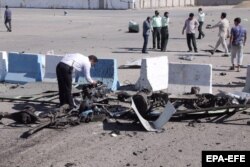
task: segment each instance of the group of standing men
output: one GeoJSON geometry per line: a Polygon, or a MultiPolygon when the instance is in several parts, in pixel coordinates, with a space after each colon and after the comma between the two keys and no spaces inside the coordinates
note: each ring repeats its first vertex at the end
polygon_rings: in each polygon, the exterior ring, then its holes
{"type": "MultiPolygon", "coordinates": [[[[147,50],[148,38],[150,34],[151,30],[152,31],[153,41],[153,49],[161,49],[161,51],[165,52],[167,47],[169,36],[169,21],[170,21],[168,12],[165,12],[163,17],[160,16],[159,11],[155,10],[155,15],[151,18],[152,17],[147,17],[147,18],[143,23],[143,32],[144,42],[143,46],[142,53],[148,53],[147,50]]],[[[197,39],[200,39],[205,37],[205,35],[203,31],[202,32],[202,28],[204,21],[205,17],[205,13],[202,10],[202,8],[199,8],[199,16],[199,22],[196,21],[196,19],[193,19],[194,14],[190,12],[190,18],[186,20],[183,32],[183,34],[185,29],[186,29],[187,37],[187,41],[189,49],[189,51],[192,51],[191,42],[192,41],[194,49],[197,53],[197,50],[195,38],[195,34],[194,32],[196,27],[198,27],[199,35],[197,39]],[[194,24],[191,23],[196,23],[194,24]]]]}
{"type": "Polygon", "coordinates": [[[166,51],[169,35],[168,27],[169,25],[169,19],[168,12],[165,12],[163,17],[160,16],[158,11],[156,9],[155,14],[151,20],[151,17],[147,17],[147,18],[143,23],[143,34],[144,42],[143,46],[142,53],[148,53],[147,50],[148,38],[150,34],[151,30],[152,31],[153,41],[153,50],[154,48],[155,50],[157,45],[157,49],[161,49],[161,51],[165,52],[166,51]]]}
{"type": "MultiPolygon", "coordinates": [[[[231,49],[231,59],[232,67],[230,67],[231,71],[237,68],[237,71],[240,71],[240,66],[242,65],[243,57],[243,46],[245,45],[247,37],[247,32],[245,28],[240,25],[241,19],[238,17],[234,19],[234,27],[230,29],[230,24],[226,17],[228,16],[225,12],[221,12],[221,20],[216,24],[212,26],[210,25],[206,27],[208,29],[219,28],[218,39],[214,48],[211,52],[212,56],[221,44],[224,49],[224,56],[229,56],[229,52],[228,45],[231,49]],[[230,37],[229,45],[227,44],[226,39],[230,37]],[[235,64],[235,60],[237,61],[235,64]]],[[[147,50],[148,37],[152,30],[153,38],[153,49],[156,49],[156,38],[157,40],[157,49],[161,49],[161,51],[166,51],[167,44],[168,42],[169,34],[168,30],[169,22],[168,12],[165,12],[163,17],[160,16],[158,11],[155,11],[155,16],[152,17],[152,19],[149,17],[144,21],[143,26],[143,32],[144,42],[143,46],[142,53],[148,53],[147,50]]],[[[188,49],[188,52],[198,52],[195,33],[197,27],[199,33],[197,39],[201,39],[205,37],[205,35],[202,29],[205,19],[205,14],[201,7],[198,10],[198,20],[195,18],[193,13],[190,13],[183,26],[182,33],[184,36],[184,31],[186,31],[186,37],[188,49]]]]}

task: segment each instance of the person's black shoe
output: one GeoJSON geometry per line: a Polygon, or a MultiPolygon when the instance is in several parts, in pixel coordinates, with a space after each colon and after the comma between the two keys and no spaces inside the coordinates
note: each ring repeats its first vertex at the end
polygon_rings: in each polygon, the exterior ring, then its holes
{"type": "Polygon", "coordinates": [[[209,51],[211,55],[214,55],[214,51],[209,51]]]}
{"type": "Polygon", "coordinates": [[[192,50],[188,50],[187,52],[192,52],[192,50]]]}
{"type": "Polygon", "coordinates": [[[146,50],[145,52],[141,52],[144,54],[148,54],[148,52],[146,50]]]}
{"type": "Polygon", "coordinates": [[[201,37],[196,38],[199,39],[201,39],[201,37]]]}
{"type": "Polygon", "coordinates": [[[195,53],[198,53],[197,49],[196,51],[195,49],[195,53]]]}
{"type": "Polygon", "coordinates": [[[230,54],[226,53],[221,56],[223,57],[229,57],[229,55],[230,54]]]}
{"type": "Polygon", "coordinates": [[[205,34],[203,34],[202,37],[203,39],[205,36],[205,34]]]}

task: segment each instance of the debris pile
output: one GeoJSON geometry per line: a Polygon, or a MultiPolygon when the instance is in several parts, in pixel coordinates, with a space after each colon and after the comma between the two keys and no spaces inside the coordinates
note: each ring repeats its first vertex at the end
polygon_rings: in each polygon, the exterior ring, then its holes
{"type": "MultiPolygon", "coordinates": [[[[212,111],[224,110],[220,113],[236,112],[240,109],[245,109],[250,107],[248,103],[248,98],[243,98],[240,96],[235,96],[232,94],[221,94],[215,95],[207,93],[203,94],[199,94],[199,87],[192,87],[191,92],[180,96],[174,96],[164,92],[152,92],[147,90],[143,90],[135,93],[132,93],[127,91],[113,92],[108,89],[107,86],[100,82],[95,86],[88,84],[79,85],[77,88],[81,90],[77,93],[73,94],[75,104],[75,108],[71,108],[67,105],[64,105],[59,108],[45,113],[35,114],[35,109],[31,106],[25,106],[24,109],[19,112],[8,114],[10,113],[0,113],[0,119],[5,118],[11,119],[20,124],[32,124],[37,123],[38,125],[25,132],[21,136],[22,138],[26,138],[39,131],[45,128],[64,128],[94,121],[103,121],[110,118],[130,120],[131,121],[139,123],[148,131],[161,131],[163,126],[171,119],[184,119],[190,116],[196,115],[208,115],[212,111]]],[[[110,135],[115,136],[119,134],[115,132],[110,135]]]]}

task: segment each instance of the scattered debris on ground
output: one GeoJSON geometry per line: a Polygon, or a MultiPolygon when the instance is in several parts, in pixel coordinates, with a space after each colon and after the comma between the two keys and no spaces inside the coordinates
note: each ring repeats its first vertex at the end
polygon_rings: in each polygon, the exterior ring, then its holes
{"type": "MultiPolygon", "coordinates": [[[[195,127],[195,123],[201,123],[200,118],[209,117],[214,115],[225,114],[231,114],[245,109],[250,107],[247,94],[238,93],[232,94],[221,93],[216,95],[207,93],[199,94],[200,88],[198,87],[192,87],[191,92],[180,96],[174,96],[164,92],[153,92],[145,90],[130,94],[126,91],[121,91],[113,92],[100,82],[95,86],[88,84],[80,85],[77,87],[80,91],[73,94],[76,107],[70,109],[68,105],[64,105],[57,109],[53,109],[47,112],[36,114],[35,108],[31,106],[24,106],[24,109],[19,112],[11,113],[0,113],[0,120],[4,118],[11,119],[20,124],[39,124],[22,134],[20,138],[27,138],[37,132],[45,128],[53,128],[57,129],[66,128],[72,126],[76,126],[85,123],[97,121],[102,121],[110,119],[115,119],[117,125],[122,126],[124,123],[118,120],[125,120],[136,123],[140,123],[147,131],[164,132],[163,126],[170,120],[177,120],[194,119],[188,123],[188,126],[195,127]]],[[[42,100],[41,102],[43,102],[55,104],[55,102],[49,101],[58,98],[58,92],[45,92],[45,96],[50,98],[46,101],[42,100]]],[[[27,99],[27,97],[23,99],[21,98],[17,99],[0,97],[3,100],[19,100],[39,102],[39,98],[44,97],[36,94],[35,98],[27,99]]],[[[120,133],[119,129],[115,129],[109,133],[113,137],[117,137],[120,133]]]]}

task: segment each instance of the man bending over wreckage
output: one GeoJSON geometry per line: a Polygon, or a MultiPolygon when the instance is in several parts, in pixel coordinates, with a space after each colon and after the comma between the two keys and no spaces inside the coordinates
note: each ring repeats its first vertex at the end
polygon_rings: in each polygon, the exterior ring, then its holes
{"type": "Polygon", "coordinates": [[[70,106],[70,109],[74,108],[74,106],[73,99],[71,94],[72,88],[72,76],[73,70],[75,70],[81,74],[81,72],[85,76],[87,81],[92,84],[96,84],[97,82],[92,79],[90,75],[90,70],[91,66],[95,65],[98,61],[97,57],[93,55],[88,56],[88,57],[78,53],[74,53],[76,54],[66,54],[63,58],[58,64],[56,68],[57,80],[58,80],[59,94],[60,106],[67,104],[70,106]]]}

